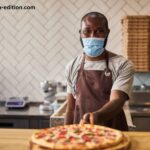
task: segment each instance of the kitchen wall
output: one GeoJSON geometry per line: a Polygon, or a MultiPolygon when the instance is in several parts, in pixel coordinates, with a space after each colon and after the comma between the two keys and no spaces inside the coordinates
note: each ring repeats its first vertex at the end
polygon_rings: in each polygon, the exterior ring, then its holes
{"type": "MultiPolygon", "coordinates": [[[[35,6],[35,10],[19,10],[15,9],[5,10],[0,9],[0,99],[2,99],[11,96],[29,96],[31,100],[43,100],[42,90],[40,88],[40,82],[44,80],[51,80],[64,81],[64,70],[66,65],[73,57],[82,52],[79,40],[80,18],[86,13],[90,11],[98,11],[104,13],[107,17],[109,21],[109,25],[111,32],[110,34],[107,48],[115,53],[122,54],[122,45],[121,18],[126,15],[150,15],[150,0],[0,0],[0,6],[16,5],[21,6],[27,5],[31,6],[35,6]]],[[[139,84],[143,83],[150,84],[149,72],[145,74],[136,74],[135,77],[134,84],[139,84]]]]}

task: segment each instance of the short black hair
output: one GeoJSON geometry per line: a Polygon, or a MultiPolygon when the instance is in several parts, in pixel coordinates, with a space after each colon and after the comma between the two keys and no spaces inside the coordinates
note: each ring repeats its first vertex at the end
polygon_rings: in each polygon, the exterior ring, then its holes
{"type": "Polygon", "coordinates": [[[82,23],[87,16],[89,16],[95,18],[99,18],[103,20],[104,22],[104,24],[107,30],[108,29],[109,31],[108,22],[108,21],[105,15],[101,13],[97,12],[90,12],[86,14],[82,17],[81,22],[81,26],[82,24],[82,23]]]}

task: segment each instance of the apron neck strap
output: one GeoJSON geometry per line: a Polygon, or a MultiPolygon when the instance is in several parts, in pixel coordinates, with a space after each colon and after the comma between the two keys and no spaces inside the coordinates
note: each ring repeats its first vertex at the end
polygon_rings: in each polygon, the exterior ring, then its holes
{"type": "Polygon", "coordinates": [[[105,58],[106,66],[106,70],[109,70],[109,55],[107,51],[105,49],[105,58]]]}
{"type": "Polygon", "coordinates": [[[81,64],[81,69],[84,70],[84,66],[85,58],[85,53],[83,53],[83,58],[81,64]]]}

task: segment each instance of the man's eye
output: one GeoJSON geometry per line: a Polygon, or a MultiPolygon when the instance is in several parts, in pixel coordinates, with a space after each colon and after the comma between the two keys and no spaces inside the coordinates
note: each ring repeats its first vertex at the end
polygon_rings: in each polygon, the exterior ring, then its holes
{"type": "Polygon", "coordinates": [[[83,30],[83,34],[90,34],[91,32],[91,30],[83,30]]]}
{"type": "Polygon", "coordinates": [[[104,33],[104,31],[100,29],[95,32],[98,34],[104,33]]]}

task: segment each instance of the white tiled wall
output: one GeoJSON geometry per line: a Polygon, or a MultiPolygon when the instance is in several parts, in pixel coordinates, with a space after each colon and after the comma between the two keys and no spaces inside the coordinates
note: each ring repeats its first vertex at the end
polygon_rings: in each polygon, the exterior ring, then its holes
{"type": "MultiPolygon", "coordinates": [[[[0,6],[7,5],[33,5],[37,8],[34,10],[0,10],[0,99],[11,96],[29,96],[31,100],[42,100],[43,98],[42,92],[39,85],[40,81],[47,80],[64,80],[64,69],[68,61],[82,51],[79,40],[79,31],[81,17],[86,13],[90,11],[98,11],[104,13],[108,19],[111,32],[110,34],[107,48],[112,51],[122,55],[122,47],[121,43],[122,39],[121,26],[121,18],[126,15],[134,15],[139,14],[146,15],[150,15],[150,0],[0,0],[0,6]]],[[[137,76],[138,81],[139,76],[137,76]]]]}

